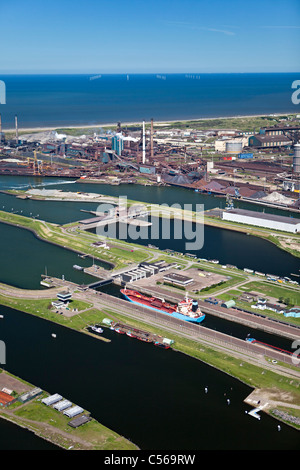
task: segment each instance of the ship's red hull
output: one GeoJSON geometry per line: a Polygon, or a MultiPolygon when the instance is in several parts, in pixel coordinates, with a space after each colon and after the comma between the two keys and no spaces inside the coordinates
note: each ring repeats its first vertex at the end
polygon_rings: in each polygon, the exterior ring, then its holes
{"type": "Polygon", "coordinates": [[[125,294],[132,302],[136,302],[142,305],[160,310],[164,311],[169,314],[176,312],[176,307],[174,304],[174,306],[166,302],[164,302],[159,299],[152,297],[148,297],[144,295],[132,290],[126,289],[126,291],[122,289],[121,293],[125,294]]]}

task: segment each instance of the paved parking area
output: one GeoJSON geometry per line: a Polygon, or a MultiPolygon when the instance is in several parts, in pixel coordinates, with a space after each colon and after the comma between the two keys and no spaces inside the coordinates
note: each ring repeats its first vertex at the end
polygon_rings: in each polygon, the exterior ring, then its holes
{"type": "Polygon", "coordinates": [[[0,374],[0,391],[4,388],[15,391],[19,394],[21,394],[28,391],[32,389],[33,387],[13,377],[12,377],[4,371],[0,374]]]}

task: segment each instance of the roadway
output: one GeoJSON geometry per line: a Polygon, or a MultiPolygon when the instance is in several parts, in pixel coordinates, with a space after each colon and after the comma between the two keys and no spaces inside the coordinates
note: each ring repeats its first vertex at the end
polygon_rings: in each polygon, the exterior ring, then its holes
{"type": "MultiPolygon", "coordinates": [[[[183,321],[158,312],[152,311],[144,307],[133,304],[124,299],[112,296],[108,294],[90,289],[81,290],[78,285],[68,281],[55,278],[51,278],[51,288],[35,291],[28,291],[1,284],[0,289],[1,294],[12,297],[36,299],[52,297],[63,290],[68,290],[72,292],[73,298],[94,304],[94,308],[107,311],[108,316],[113,317],[114,312],[119,312],[130,319],[140,320],[149,325],[162,328],[170,334],[170,340],[173,333],[203,344],[210,348],[225,352],[239,358],[263,367],[270,368],[285,375],[300,378],[300,372],[279,365],[266,360],[265,356],[289,366],[293,366],[295,369],[300,367],[294,360],[293,356],[277,351],[230,336],[218,331],[208,329],[201,325],[183,321]]],[[[200,307],[204,313],[215,315],[224,315],[224,310],[231,321],[241,321],[243,316],[248,323],[252,315],[216,306],[211,306],[201,301],[200,307]]],[[[287,334],[292,334],[295,340],[299,335],[299,329],[289,325],[279,324],[279,328],[287,327],[287,334]]],[[[258,329],[264,328],[272,320],[255,317],[255,324],[258,329]]]]}
{"type": "MultiPolygon", "coordinates": [[[[86,302],[92,302],[95,308],[108,311],[111,316],[115,312],[137,320],[141,320],[147,324],[157,327],[162,327],[171,334],[177,334],[201,343],[205,344],[209,347],[227,352],[251,362],[253,361],[261,366],[266,367],[267,363],[263,356],[269,357],[273,360],[279,361],[291,366],[300,367],[300,364],[293,363],[293,356],[279,352],[257,344],[250,343],[238,338],[233,337],[217,331],[206,328],[204,326],[179,320],[164,314],[131,303],[124,299],[113,296],[103,292],[93,290],[93,289],[79,290],[77,285],[70,282],[59,279],[51,278],[54,287],[63,286],[73,292],[73,297],[86,302]]],[[[254,321],[252,314],[243,313],[232,309],[226,309],[216,306],[208,306],[206,302],[201,302],[200,307],[203,312],[224,317],[224,312],[228,315],[227,319],[240,322],[243,316],[245,321],[249,322],[248,324],[259,329],[268,327],[273,328],[272,320],[255,316],[254,321]]],[[[283,334],[283,328],[286,328],[286,334],[291,335],[293,340],[299,338],[300,329],[287,324],[284,325],[276,323],[276,335],[280,328],[283,334]]],[[[300,377],[300,373],[289,371],[290,375],[300,377]]]]}

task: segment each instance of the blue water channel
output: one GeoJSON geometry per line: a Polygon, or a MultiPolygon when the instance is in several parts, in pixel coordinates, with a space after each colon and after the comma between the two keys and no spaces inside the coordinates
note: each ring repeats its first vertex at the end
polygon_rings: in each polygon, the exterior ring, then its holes
{"type": "MultiPolygon", "coordinates": [[[[7,370],[12,373],[52,393],[58,393],[91,412],[92,416],[106,426],[131,440],[144,450],[250,450],[295,450],[300,448],[297,430],[281,424],[281,432],[277,428],[278,422],[262,412],[260,422],[247,414],[252,408],[242,401],[251,393],[251,388],[202,362],[172,350],[162,350],[151,344],[144,343],[106,329],[103,335],[112,341],[106,343],[69,329],[2,306],[1,335],[7,346],[7,370]],[[57,338],[51,337],[54,332],[57,338]]],[[[23,443],[13,442],[16,448],[23,443]]]]}
{"type": "MultiPolygon", "coordinates": [[[[2,306],[1,312],[4,316],[0,324],[0,336],[7,346],[7,363],[5,367],[8,371],[52,393],[59,393],[90,411],[93,417],[105,425],[135,442],[141,449],[178,450],[241,449],[292,450],[299,449],[298,431],[283,425],[279,433],[276,420],[262,413],[262,419],[258,421],[247,414],[250,409],[243,401],[251,391],[249,387],[199,361],[172,350],[165,351],[108,330],[103,334],[112,341],[105,343],[65,328],[2,306]],[[50,335],[54,332],[58,335],[55,339],[50,335]]],[[[83,274],[71,268],[78,259],[77,253],[37,240],[31,232],[4,224],[0,224],[1,250],[0,281],[26,288],[39,288],[40,274],[44,272],[46,265],[49,275],[65,276],[79,283],[87,281],[77,277],[83,274]]],[[[1,194],[1,206],[12,200],[14,209],[33,212],[37,209],[40,218],[63,223],[78,219],[82,203],[38,202],[38,206],[28,208],[27,204],[34,204],[38,201],[25,201],[1,194]]],[[[42,448],[48,444],[38,442],[29,432],[23,439],[18,428],[0,423],[0,434],[11,435],[10,445],[5,439],[0,439],[0,448],[42,448]]],[[[244,236],[246,253],[253,239],[263,243],[278,252],[276,247],[256,238],[244,236]]],[[[224,253],[231,263],[234,248],[224,253]]],[[[216,257],[216,242],[211,244],[214,251],[211,257],[216,257]]],[[[257,260],[264,248],[258,246],[257,260]]],[[[238,244],[234,237],[231,247],[238,244]]],[[[236,233],[225,231],[228,236],[236,233]]],[[[98,186],[93,185],[93,193],[98,186]]]]}

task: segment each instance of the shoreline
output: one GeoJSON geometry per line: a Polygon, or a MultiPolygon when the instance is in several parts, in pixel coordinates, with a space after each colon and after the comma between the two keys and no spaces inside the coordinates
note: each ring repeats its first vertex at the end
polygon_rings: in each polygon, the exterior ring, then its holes
{"type": "MultiPolygon", "coordinates": [[[[50,412],[53,417],[49,422],[46,418],[39,420],[39,411],[34,411],[33,415],[30,419],[18,414],[18,410],[25,408],[29,409],[36,405],[41,407],[46,406],[39,403],[42,395],[51,395],[48,391],[41,389],[41,394],[34,397],[27,402],[18,404],[16,408],[4,407],[0,410],[0,418],[32,433],[40,439],[50,443],[59,449],[67,450],[110,450],[105,447],[109,440],[114,441],[114,446],[111,450],[123,451],[126,450],[139,451],[139,447],[124,436],[107,427],[91,416],[87,410],[82,411],[88,415],[92,424],[92,430],[86,430],[87,422],[83,431],[78,432],[76,428],[67,429],[67,421],[63,424],[56,424],[54,420],[58,411],[51,408],[50,412]],[[104,441],[104,448],[101,441],[101,437],[104,441]],[[95,426],[97,431],[95,436],[95,426]],[[92,438],[89,437],[92,432],[92,438]]],[[[6,375],[10,377],[16,382],[24,382],[24,379],[17,376],[1,367],[0,370],[0,378],[6,375]]],[[[34,387],[32,383],[27,383],[29,389],[34,387]]]]}
{"type": "MultiPolygon", "coordinates": [[[[219,229],[223,229],[241,233],[249,234],[255,236],[275,245],[280,249],[296,258],[300,258],[300,251],[283,246],[279,239],[281,237],[297,238],[297,234],[291,234],[287,232],[276,231],[271,229],[243,224],[235,222],[236,223],[230,223],[219,220],[214,217],[208,216],[204,213],[202,223],[207,226],[212,226],[219,229]]],[[[142,204],[146,207],[150,206],[150,210],[158,211],[158,217],[165,217],[163,212],[161,213],[162,208],[159,204],[147,203],[130,199],[126,202],[131,205],[134,204],[142,204]]],[[[46,196],[32,196],[30,200],[48,201],[46,200],[55,201],[67,201],[64,199],[57,199],[56,196],[47,198],[46,196]]],[[[193,221],[196,222],[197,216],[195,212],[192,210],[190,214],[185,214],[185,220],[193,221]]],[[[0,222],[18,226],[19,225],[11,221],[4,221],[0,213],[0,222]]],[[[17,198],[18,194],[7,191],[0,191],[1,192],[17,198]]],[[[174,213],[170,207],[169,214],[175,218],[179,215],[174,213]]],[[[113,265],[112,270],[116,267],[111,263],[107,262],[101,258],[97,258],[102,262],[113,265]]],[[[77,201],[75,197],[74,199],[68,199],[68,202],[77,201]]],[[[10,213],[4,211],[0,211],[1,213],[10,214],[10,213]]],[[[90,201],[79,201],[82,202],[93,202],[89,200],[90,201]]],[[[49,241],[46,239],[40,239],[44,241],[49,241]]],[[[55,242],[51,241],[51,243],[56,244],[55,242]]],[[[30,227],[29,230],[34,231],[30,227]]],[[[182,215],[182,210],[179,211],[182,215]]]]}
{"type": "MultiPolygon", "coordinates": [[[[155,121],[154,124],[160,126],[169,125],[175,123],[197,122],[204,121],[212,121],[216,119],[236,119],[253,118],[266,117],[287,116],[292,115],[297,113],[288,112],[278,113],[272,113],[243,115],[225,116],[206,117],[192,118],[169,120],[155,121]]],[[[62,127],[58,125],[57,126],[39,127],[25,127],[27,128],[20,127],[18,128],[19,132],[39,132],[50,131],[58,129],[86,129],[100,127],[110,127],[115,126],[118,124],[116,123],[106,123],[75,125],[63,125],[62,127]]],[[[129,122],[124,122],[121,124],[127,126],[134,125],[141,125],[143,121],[131,121],[129,122]]],[[[15,127],[7,129],[2,126],[2,130],[5,132],[15,132],[15,127]]]]}

